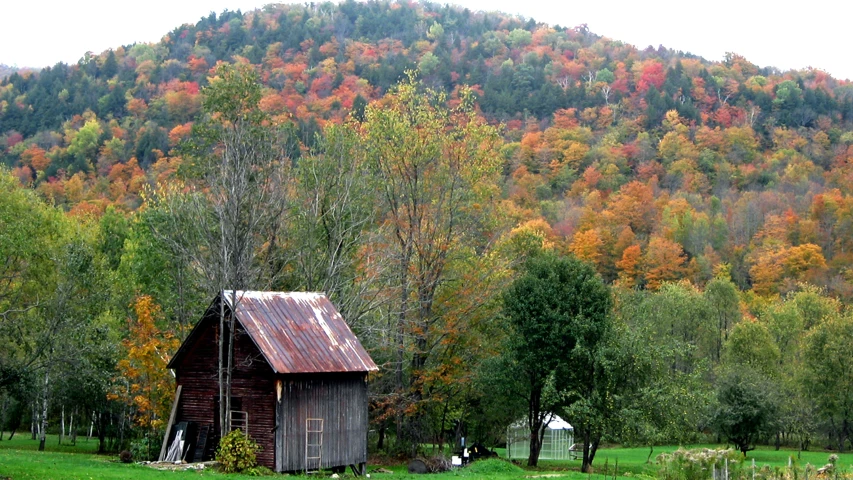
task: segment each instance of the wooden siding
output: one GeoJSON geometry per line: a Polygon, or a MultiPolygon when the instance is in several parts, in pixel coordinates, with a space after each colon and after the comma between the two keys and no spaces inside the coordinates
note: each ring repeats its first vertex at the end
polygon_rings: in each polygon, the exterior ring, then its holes
{"type": "Polygon", "coordinates": [[[278,377],[282,382],[282,391],[277,410],[277,449],[276,470],[280,472],[292,472],[361,464],[367,461],[367,439],[368,417],[366,372],[342,374],[287,375],[278,377]],[[321,462],[306,464],[306,422],[308,418],[323,419],[323,430],[321,462]]]}
{"type": "MultiPolygon", "coordinates": [[[[249,413],[249,436],[259,444],[258,463],[273,469],[275,465],[274,433],[275,425],[275,385],[272,370],[248,335],[239,328],[235,344],[234,367],[232,378],[232,397],[242,410],[249,413]]],[[[201,321],[207,324],[176,368],[176,381],[183,389],[176,422],[190,421],[218,429],[218,401],[219,393],[217,379],[218,354],[216,340],[217,320],[209,316],[201,321]]],[[[218,442],[219,434],[215,433],[212,440],[218,442]]]]}

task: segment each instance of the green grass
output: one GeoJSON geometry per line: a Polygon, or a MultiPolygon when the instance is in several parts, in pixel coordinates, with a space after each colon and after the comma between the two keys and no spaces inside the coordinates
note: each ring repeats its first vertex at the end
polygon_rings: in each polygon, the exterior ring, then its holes
{"type": "MultiPolygon", "coordinates": [[[[255,478],[242,475],[225,475],[211,470],[178,472],[160,471],[144,466],[120,463],[115,455],[96,455],[97,440],[85,441],[85,437],[79,438],[76,447],[69,444],[58,445],[56,436],[48,437],[45,453],[37,451],[38,442],[19,434],[12,441],[0,440],[0,479],[86,479],[168,479],[172,480],[205,478],[236,479],[255,478]]],[[[371,480],[426,479],[434,480],[477,479],[511,480],[539,478],[546,480],[553,478],[571,480],[602,480],[611,479],[618,461],[618,474],[620,479],[627,480],[624,474],[654,476],[657,470],[654,460],[660,453],[674,451],[677,447],[655,447],[651,464],[647,464],[648,448],[609,448],[599,450],[594,463],[595,472],[591,475],[579,473],[581,461],[541,461],[538,469],[527,469],[499,460],[486,460],[449,472],[425,476],[407,474],[406,464],[384,465],[368,465],[371,480]],[[376,473],[381,467],[394,473],[376,473]]],[[[808,463],[822,467],[827,461],[830,452],[801,452],[786,450],[777,451],[767,446],[748,453],[745,464],[750,465],[754,457],[757,466],[783,467],[787,465],[789,457],[801,467],[808,463]]],[[[853,471],[853,454],[840,454],[838,464],[843,470],[853,471]]],[[[686,448],[722,448],[714,445],[695,445],[686,448]]],[[[317,475],[308,475],[306,479],[324,478],[317,475]]],[[[353,478],[349,473],[344,478],[353,478]]]]}
{"type": "Polygon", "coordinates": [[[240,475],[225,475],[210,470],[181,472],[161,471],[140,465],[120,463],[116,455],[96,455],[98,441],[93,439],[86,443],[85,437],[78,437],[77,446],[71,446],[69,442],[58,446],[58,436],[48,436],[45,451],[38,451],[38,440],[31,440],[29,436],[17,434],[11,441],[4,440],[0,441],[0,479],[10,478],[14,480],[25,479],[64,480],[78,480],[171,479],[178,480],[217,477],[221,479],[238,479],[257,478],[240,475]]]}
{"type": "MultiPolygon", "coordinates": [[[[829,456],[834,453],[839,456],[838,465],[842,471],[853,471],[853,453],[838,454],[834,452],[816,451],[807,451],[799,452],[795,450],[783,449],[776,451],[773,447],[761,446],[754,450],[749,452],[745,458],[741,457],[743,466],[750,467],[754,458],[757,469],[764,466],[777,467],[786,467],[791,459],[793,465],[803,467],[807,464],[820,467],[826,464],[829,456]]],[[[656,462],[657,456],[665,452],[671,452],[680,447],[674,446],[660,446],[655,447],[649,463],[646,463],[649,453],[648,447],[632,448],[609,448],[599,450],[595,458],[594,467],[596,473],[604,473],[605,465],[611,474],[618,461],[618,471],[620,475],[626,472],[655,476],[659,468],[656,462]]],[[[684,449],[705,448],[719,449],[727,447],[723,445],[702,444],[704,445],[686,445],[684,449]]],[[[568,463],[570,467],[580,468],[580,460],[568,463]]],[[[553,467],[553,462],[539,462],[553,467]]]]}

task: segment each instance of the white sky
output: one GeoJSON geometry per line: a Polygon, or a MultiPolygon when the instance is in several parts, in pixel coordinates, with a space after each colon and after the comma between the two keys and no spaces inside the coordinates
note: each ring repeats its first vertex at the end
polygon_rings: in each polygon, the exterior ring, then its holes
{"type": "MultiPolygon", "coordinates": [[[[840,79],[853,78],[853,62],[848,51],[850,46],[849,21],[853,7],[839,0],[815,0],[793,3],[758,0],[718,0],[707,2],[676,0],[606,0],[602,1],[516,0],[454,0],[453,3],[475,10],[497,10],[520,15],[553,25],[572,26],[586,23],[592,32],[632,44],[640,48],[659,45],[700,55],[709,60],[721,60],[728,51],[739,53],[758,66],[774,66],[781,69],[813,67],[824,70],[840,79]]],[[[1,7],[3,21],[0,30],[0,62],[10,65],[40,67],[60,62],[75,63],[88,51],[99,53],[104,50],[135,42],[156,42],[164,35],[184,23],[194,23],[212,11],[220,13],[225,9],[247,11],[271,2],[262,0],[170,0],[125,1],[87,0],[67,1],[11,0],[1,7]]]]}

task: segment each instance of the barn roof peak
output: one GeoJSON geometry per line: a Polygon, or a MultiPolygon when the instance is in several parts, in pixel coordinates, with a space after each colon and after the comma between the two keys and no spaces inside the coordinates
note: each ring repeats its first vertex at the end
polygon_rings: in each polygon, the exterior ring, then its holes
{"type": "MultiPolygon", "coordinates": [[[[237,320],[253,341],[275,373],[283,374],[304,373],[359,372],[377,371],[377,367],[338,311],[324,293],[310,292],[231,291],[226,289],[223,294],[227,309],[236,312],[237,320]]],[[[205,318],[218,313],[219,295],[205,313],[205,318]]],[[[176,364],[184,349],[182,345],[170,364],[176,364]]],[[[195,329],[184,344],[189,343],[195,333],[195,329]]]]}

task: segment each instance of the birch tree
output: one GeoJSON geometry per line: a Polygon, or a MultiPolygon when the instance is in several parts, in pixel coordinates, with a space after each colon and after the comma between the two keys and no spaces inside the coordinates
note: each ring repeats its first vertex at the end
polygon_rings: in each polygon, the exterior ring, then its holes
{"type": "Polygon", "coordinates": [[[259,76],[250,64],[221,64],[202,92],[203,118],[193,126],[191,138],[184,146],[186,189],[161,190],[152,201],[166,212],[165,221],[160,226],[160,237],[165,240],[196,269],[209,292],[218,292],[222,300],[220,307],[218,372],[220,421],[222,432],[230,431],[231,376],[235,330],[235,317],[226,313],[225,294],[230,295],[231,312],[236,310],[241,300],[238,291],[265,287],[280,272],[267,261],[281,231],[286,211],[285,190],[290,161],[286,157],[287,148],[285,126],[265,114],[258,106],[262,92],[259,76]]]}

